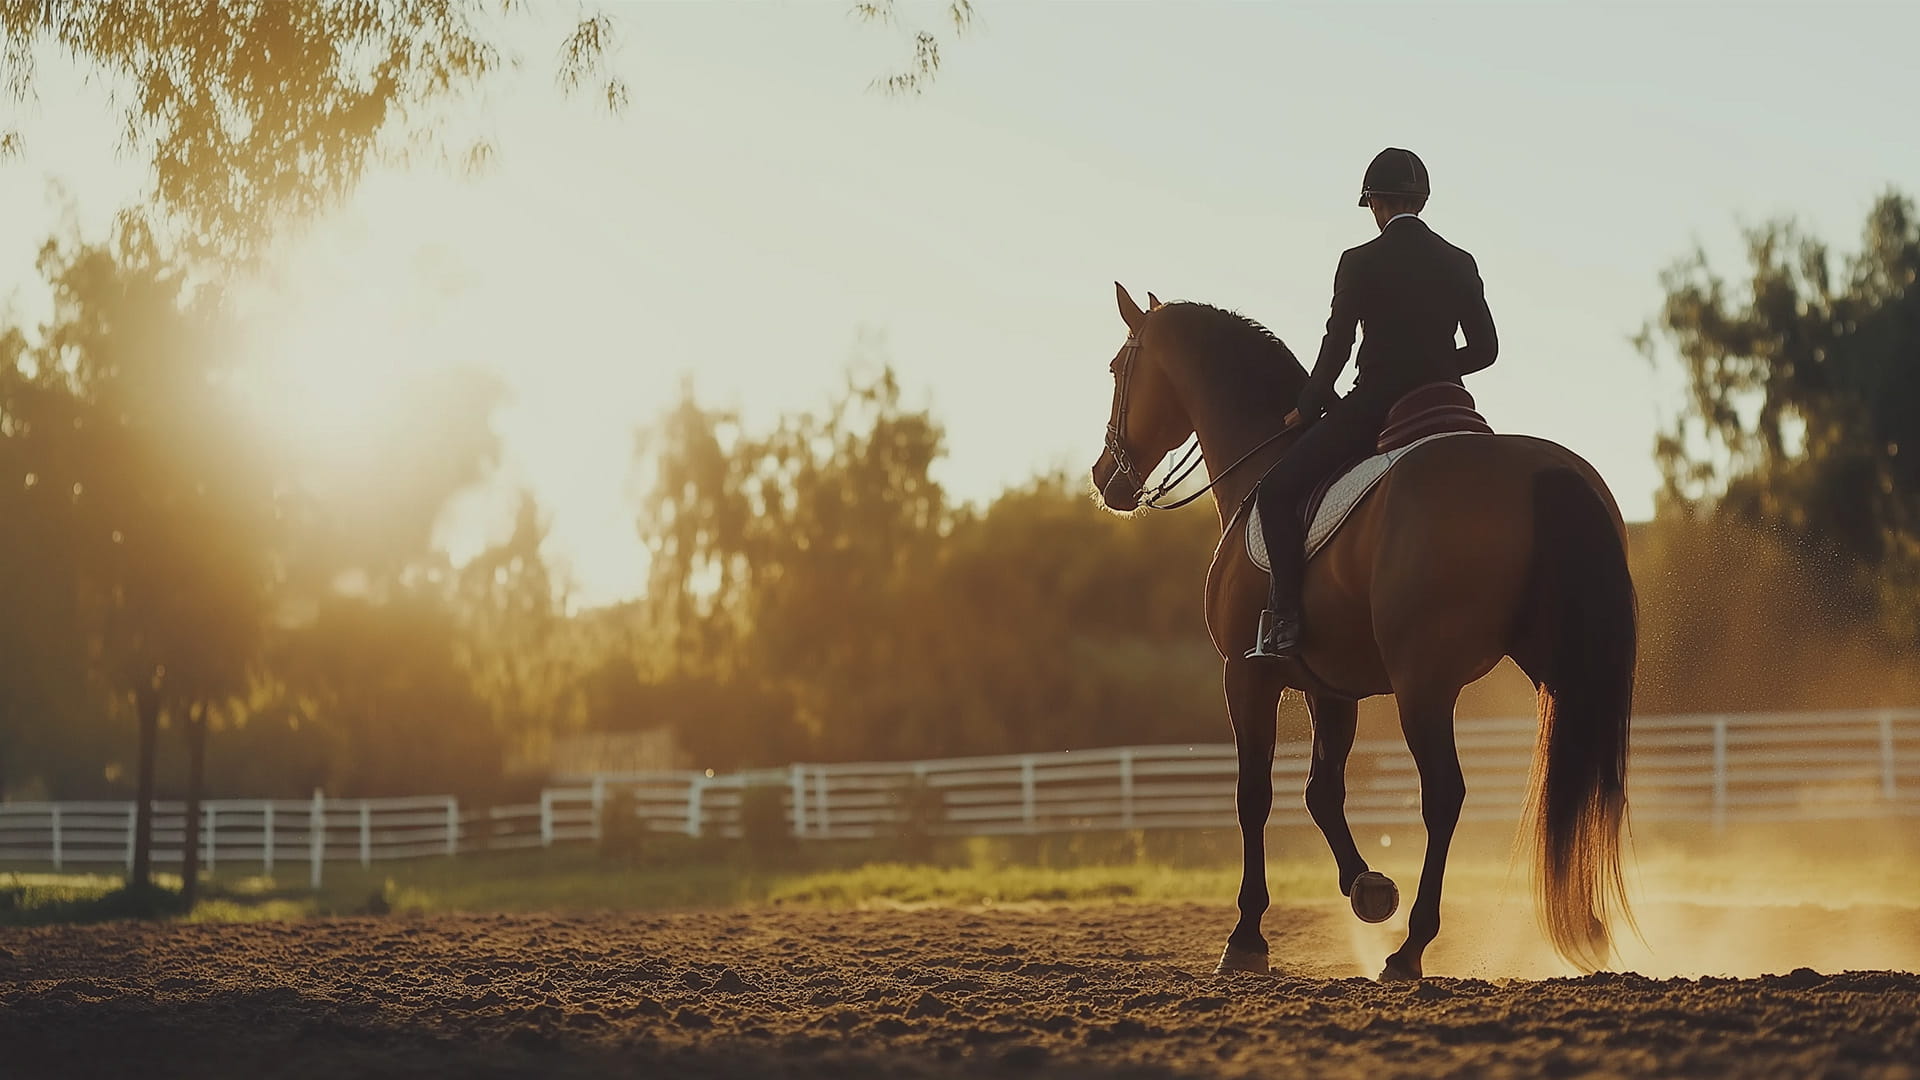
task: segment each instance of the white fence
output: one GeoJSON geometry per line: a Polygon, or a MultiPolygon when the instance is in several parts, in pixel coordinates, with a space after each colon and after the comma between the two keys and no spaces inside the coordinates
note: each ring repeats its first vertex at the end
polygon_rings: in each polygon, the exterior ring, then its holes
{"type": "MultiPolygon", "coordinates": [[[[537,804],[465,809],[453,797],[281,800],[208,800],[202,808],[202,865],[212,870],[225,863],[264,868],[304,863],[315,886],[326,861],[377,861],[597,841],[608,809],[630,810],[648,830],[696,836],[738,836],[749,789],[776,803],[793,835],[805,839],[856,839],[890,835],[908,827],[949,835],[1011,835],[1083,830],[1233,828],[1234,749],[1224,745],[1137,747],[902,763],[796,764],[784,769],[722,775],[680,771],[589,776],[543,791],[537,804]]],[[[1920,710],[1644,717],[1635,720],[1630,768],[1631,813],[1637,821],[1696,823],[1717,829],[1736,822],[1920,817],[1920,710]]],[[[70,867],[131,864],[134,806],[131,802],[0,803],[0,864],[70,867]]],[[[1460,722],[1456,734],[1468,786],[1467,820],[1512,820],[1528,786],[1536,724],[1530,718],[1460,722]]],[[[1347,813],[1356,825],[1419,825],[1418,778],[1399,739],[1358,742],[1349,769],[1347,813]]],[[[1274,761],[1275,825],[1310,824],[1296,793],[1305,782],[1308,746],[1282,745],[1274,761]]],[[[184,808],[178,803],[155,803],[153,850],[156,865],[178,864],[184,841],[184,808]]]]}

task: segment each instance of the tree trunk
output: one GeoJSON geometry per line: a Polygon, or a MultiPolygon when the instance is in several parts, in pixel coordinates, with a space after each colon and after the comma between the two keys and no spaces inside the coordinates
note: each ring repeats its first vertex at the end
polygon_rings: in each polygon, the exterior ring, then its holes
{"type": "Polygon", "coordinates": [[[182,874],[182,904],[189,913],[196,903],[201,856],[200,845],[206,735],[205,705],[197,702],[192,708],[186,723],[189,756],[185,813],[185,829],[182,874]]]}
{"type": "MultiPolygon", "coordinates": [[[[8,709],[4,697],[0,697],[0,804],[7,802],[8,786],[8,771],[9,767],[8,742],[4,733],[11,730],[8,720],[8,709]]],[[[50,792],[49,797],[54,797],[50,792]]]]}
{"type": "Polygon", "coordinates": [[[151,884],[152,803],[154,795],[154,775],[160,696],[157,688],[148,685],[135,692],[138,729],[135,830],[133,859],[128,881],[129,886],[146,886],[151,884]]]}

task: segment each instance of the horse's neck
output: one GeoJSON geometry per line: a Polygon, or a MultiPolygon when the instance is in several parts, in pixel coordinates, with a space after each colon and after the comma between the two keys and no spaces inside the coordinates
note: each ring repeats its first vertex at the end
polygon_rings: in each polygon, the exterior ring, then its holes
{"type": "Polygon", "coordinates": [[[1250,394],[1226,380],[1210,377],[1205,365],[1189,363],[1175,381],[1184,406],[1193,424],[1210,475],[1216,477],[1244,458],[1248,459],[1213,487],[1212,493],[1223,531],[1266,471],[1277,460],[1290,440],[1280,440],[1261,448],[1261,444],[1281,429],[1288,406],[1267,402],[1268,393],[1250,394]]]}

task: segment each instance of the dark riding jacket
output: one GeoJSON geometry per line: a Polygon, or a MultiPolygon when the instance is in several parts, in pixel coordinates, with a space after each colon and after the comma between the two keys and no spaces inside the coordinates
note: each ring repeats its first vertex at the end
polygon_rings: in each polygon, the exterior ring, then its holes
{"type": "Polygon", "coordinates": [[[1343,253],[1336,273],[1331,313],[1323,343],[1300,401],[1303,413],[1315,415],[1335,400],[1334,385],[1349,358],[1358,325],[1366,329],[1357,359],[1358,373],[1353,395],[1382,412],[1409,390],[1432,382],[1461,382],[1461,377],[1491,365],[1497,356],[1498,338],[1475,261],[1469,253],[1448,243],[1417,217],[1405,214],[1391,221],[1377,238],[1343,253]],[[1464,331],[1465,346],[1454,347],[1455,327],[1464,331]]]}

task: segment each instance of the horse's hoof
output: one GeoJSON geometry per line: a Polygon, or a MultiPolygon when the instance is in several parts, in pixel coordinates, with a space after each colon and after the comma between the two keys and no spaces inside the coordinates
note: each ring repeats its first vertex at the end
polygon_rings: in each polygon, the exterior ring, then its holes
{"type": "Polygon", "coordinates": [[[1225,947],[1215,972],[1216,975],[1236,973],[1270,974],[1268,954],[1263,951],[1258,952],[1239,948],[1230,944],[1225,947]]]}
{"type": "Polygon", "coordinates": [[[1422,978],[1422,972],[1416,967],[1409,967],[1397,956],[1390,956],[1378,978],[1380,982],[1393,982],[1416,981],[1422,978]]]}
{"type": "Polygon", "coordinates": [[[1358,918],[1367,923],[1380,923],[1391,917],[1397,910],[1399,895],[1397,887],[1392,880],[1383,874],[1373,871],[1366,871],[1356,878],[1349,892],[1352,909],[1358,918]]]}

